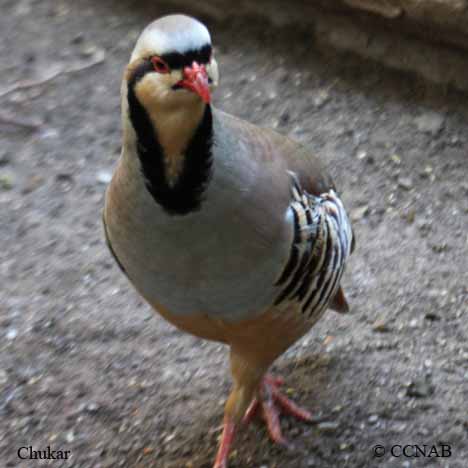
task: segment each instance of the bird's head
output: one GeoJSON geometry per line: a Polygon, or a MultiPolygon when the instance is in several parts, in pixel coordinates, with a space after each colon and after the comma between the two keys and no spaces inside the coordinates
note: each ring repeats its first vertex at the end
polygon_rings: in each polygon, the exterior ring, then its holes
{"type": "Polygon", "coordinates": [[[211,91],[217,85],[218,79],[217,63],[213,56],[210,34],[205,26],[195,19],[184,15],[170,15],[161,18],[148,25],[138,39],[125,74],[125,81],[128,86],[132,86],[136,95],[143,106],[147,108],[157,106],[161,108],[168,108],[193,103],[209,103],[211,98],[211,91]]]}

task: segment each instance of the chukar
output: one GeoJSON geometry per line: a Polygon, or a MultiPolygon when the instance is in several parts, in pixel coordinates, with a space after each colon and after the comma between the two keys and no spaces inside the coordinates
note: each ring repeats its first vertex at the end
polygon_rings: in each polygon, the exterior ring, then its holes
{"type": "Polygon", "coordinates": [[[329,306],[344,313],[348,307],[340,282],[353,242],[353,233],[346,212],[330,178],[309,150],[273,131],[257,127],[214,108],[210,103],[211,92],[218,82],[218,70],[207,28],[195,19],[181,15],[170,15],[151,23],[139,37],[124,75],[121,92],[122,96],[123,146],[121,156],[106,195],[104,214],[105,233],[109,247],[119,265],[135,288],[156,311],[181,330],[206,339],[222,342],[229,346],[233,387],[225,407],[224,428],[214,468],[226,468],[235,431],[259,410],[274,442],[285,443],[278,420],[280,411],[308,421],[311,416],[279,392],[280,380],[266,374],[273,361],[312,327],[329,306]]]}

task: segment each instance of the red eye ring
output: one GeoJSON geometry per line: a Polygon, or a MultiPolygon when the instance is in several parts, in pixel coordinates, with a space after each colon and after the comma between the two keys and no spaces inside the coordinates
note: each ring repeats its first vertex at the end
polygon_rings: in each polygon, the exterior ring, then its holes
{"type": "Polygon", "coordinates": [[[153,65],[154,70],[159,73],[166,74],[170,72],[170,68],[169,67],[160,57],[156,56],[150,58],[153,65]]]}

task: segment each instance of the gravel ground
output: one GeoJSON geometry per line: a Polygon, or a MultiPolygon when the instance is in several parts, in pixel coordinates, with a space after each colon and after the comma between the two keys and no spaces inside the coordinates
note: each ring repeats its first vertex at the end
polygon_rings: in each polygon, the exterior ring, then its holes
{"type": "MultiPolygon", "coordinates": [[[[225,348],[178,332],[142,303],[113,262],[104,244],[100,218],[104,189],[120,151],[119,92],[121,74],[140,29],[168,8],[144,2],[0,0],[0,215],[0,433],[1,467],[31,467],[45,463],[17,458],[20,446],[72,451],[69,462],[50,461],[50,466],[105,467],[211,468],[230,382],[225,348]]],[[[293,397],[318,415],[316,425],[295,424],[286,417],[281,424],[296,448],[289,451],[272,446],[262,426],[249,428],[237,441],[231,468],[374,467],[466,467],[468,456],[468,268],[468,104],[466,96],[428,86],[413,77],[394,73],[352,57],[316,48],[309,33],[295,28],[274,29],[248,16],[241,21],[209,24],[217,49],[222,81],[214,101],[218,107],[261,125],[273,127],[306,143],[328,164],[354,220],[358,243],[344,281],[353,312],[344,317],[331,312],[274,366],[276,371],[286,377],[293,397]],[[451,457],[374,457],[375,445],[413,444],[451,447],[451,457]]]]}

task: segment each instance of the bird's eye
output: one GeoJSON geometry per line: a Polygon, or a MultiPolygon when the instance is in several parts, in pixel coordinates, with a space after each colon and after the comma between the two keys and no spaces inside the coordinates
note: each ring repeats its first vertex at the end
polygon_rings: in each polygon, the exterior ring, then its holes
{"type": "Polygon", "coordinates": [[[153,67],[156,72],[165,74],[170,72],[169,66],[159,57],[155,56],[151,58],[151,61],[153,65],[153,67]]]}

